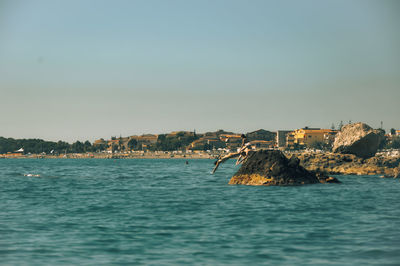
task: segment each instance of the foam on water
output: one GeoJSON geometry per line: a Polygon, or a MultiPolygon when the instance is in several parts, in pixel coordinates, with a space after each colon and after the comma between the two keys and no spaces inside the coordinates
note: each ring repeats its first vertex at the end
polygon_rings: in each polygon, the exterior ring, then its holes
{"type": "Polygon", "coordinates": [[[229,179],[237,169],[232,162],[224,164],[215,175],[208,174],[213,165],[211,160],[190,160],[188,165],[184,160],[39,160],[0,160],[0,265],[60,265],[83,264],[87,265],[118,264],[175,265],[179,264],[236,265],[251,264],[290,265],[397,265],[400,260],[400,203],[398,196],[400,185],[399,180],[359,176],[344,176],[339,178],[344,184],[322,184],[294,187],[256,187],[227,185],[229,179]],[[25,177],[21,173],[39,174],[41,178],[25,177]]]}
{"type": "Polygon", "coordinates": [[[40,177],[40,175],[38,174],[34,174],[28,173],[30,174],[24,174],[24,176],[31,177],[40,177]]]}

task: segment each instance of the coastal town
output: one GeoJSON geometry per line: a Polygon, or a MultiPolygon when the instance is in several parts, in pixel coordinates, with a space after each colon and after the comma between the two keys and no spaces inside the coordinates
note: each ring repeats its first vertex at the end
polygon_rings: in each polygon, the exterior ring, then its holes
{"type": "MultiPolygon", "coordinates": [[[[194,131],[177,131],[166,134],[152,134],[134,135],[126,137],[112,137],[108,139],[99,138],[92,143],[88,141],[84,142],[78,141],[72,144],[64,142],[48,142],[41,140],[19,140],[0,138],[0,158],[213,158],[238,149],[242,143],[242,134],[219,130],[214,132],[198,133],[194,131]],[[41,141],[40,147],[36,143],[33,149],[27,142],[41,141]]],[[[304,127],[296,130],[287,130],[269,131],[262,129],[246,133],[246,139],[253,150],[268,149],[276,149],[287,152],[303,150],[329,151],[339,130],[333,128],[329,129],[304,127]]],[[[400,130],[392,129],[384,135],[381,148],[399,148],[400,130]]]]}

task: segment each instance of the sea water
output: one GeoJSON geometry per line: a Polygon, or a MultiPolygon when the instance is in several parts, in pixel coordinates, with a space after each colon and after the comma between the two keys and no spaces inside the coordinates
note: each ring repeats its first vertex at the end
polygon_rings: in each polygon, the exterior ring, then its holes
{"type": "Polygon", "coordinates": [[[245,265],[400,265],[400,180],[361,176],[340,176],[341,184],[323,184],[287,187],[261,187],[228,185],[228,181],[238,168],[231,162],[222,165],[214,175],[209,174],[213,167],[212,160],[195,160],[159,159],[104,160],[100,159],[0,159],[0,265],[245,265]]]}

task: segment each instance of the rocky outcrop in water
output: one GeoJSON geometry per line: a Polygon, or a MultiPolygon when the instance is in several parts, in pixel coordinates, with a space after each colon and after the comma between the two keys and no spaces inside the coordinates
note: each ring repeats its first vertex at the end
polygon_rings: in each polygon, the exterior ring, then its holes
{"type": "Polygon", "coordinates": [[[352,154],[319,153],[303,153],[301,154],[295,154],[291,157],[299,159],[301,165],[309,171],[320,171],[329,174],[359,175],[381,175],[387,177],[400,177],[400,157],[395,157],[377,156],[366,159],[360,158],[352,154]]]}
{"type": "Polygon", "coordinates": [[[288,159],[282,152],[275,150],[262,150],[251,153],[236,174],[230,180],[229,184],[256,185],[262,185],[266,186],[277,185],[297,185],[323,183],[340,183],[336,178],[326,176],[322,173],[316,173],[308,171],[299,164],[300,160],[295,157],[288,159]]]}
{"type": "Polygon", "coordinates": [[[345,125],[337,135],[333,144],[332,151],[336,153],[353,154],[361,158],[368,158],[373,157],[376,153],[381,142],[383,138],[383,131],[373,129],[365,123],[357,123],[353,124],[345,125]]]}
{"type": "Polygon", "coordinates": [[[396,168],[395,168],[393,172],[393,178],[400,178],[400,166],[396,168]]]}

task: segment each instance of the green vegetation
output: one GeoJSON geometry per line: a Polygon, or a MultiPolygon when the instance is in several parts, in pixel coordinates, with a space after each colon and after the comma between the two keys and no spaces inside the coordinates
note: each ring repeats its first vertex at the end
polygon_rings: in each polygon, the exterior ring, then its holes
{"type": "Polygon", "coordinates": [[[129,140],[127,146],[128,144],[128,149],[133,150],[138,149],[138,144],[137,140],[132,138],[132,139],[129,140]]]}
{"type": "Polygon", "coordinates": [[[33,153],[37,154],[42,153],[53,153],[57,154],[62,153],[77,153],[88,152],[93,151],[93,145],[88,141],[83,142],[77,141],[72,144],[62,141],[55,142],[49,141],[45,141],[41,139],[17,139],[0,137],[0,154],[9,152],[13,152],[23,147],[25,153],[33,153]]]}
{"type": "Polygon", "coordinates": [[[193,133],[183,132],[178,132],[178,133],[174,135],[164,134],[160,134],[158,137],[157,142],[149,147],[149,150],[156,151],[154,150],[163,151],[184,150],[186,147],[194,141],[198,139],[197,135],[193,133]]]}

